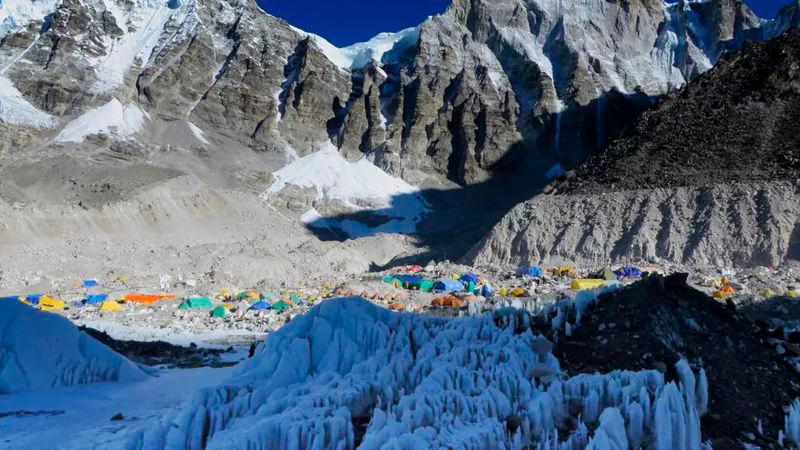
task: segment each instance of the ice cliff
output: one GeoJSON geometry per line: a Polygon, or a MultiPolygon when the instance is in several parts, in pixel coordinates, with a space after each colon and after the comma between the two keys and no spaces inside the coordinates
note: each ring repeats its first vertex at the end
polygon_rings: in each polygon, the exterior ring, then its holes
{"type": "Polygon", "coordinates": [[[57,315],[39,311],[17,301],[0,301],[0,395],[33,389],[109,381],[134,381],[143,379],[147,376],[133,363],[91,337],[80,331],[66,319],[57,315]]]}
{"type": "Polygon", "coordinates": [[[444,319],[391,312],[355,298],[329,300],[270,336],[256,356],[242,365],[234,377],[221,386],[203,391],[181,413],[143,431],[128,446],[132,448],[247,448],[251,449],[438,448],[488,449],[513,448],[567,449],[576,448],[617,449],[646,445],[659,449],[700,449],[700,417],[707,401],[707,382],[702,371],[698,379],[684,360],[677,365],[678,381],[667,383],[659,371],[618,371],[607,374],[581,374],[571,377],[561,371],[558,360],[550,353],[550,343],[530,330],[501,324],[517,322],[497,316],[513,312],[509,309],[478,318],[444,319]]]}

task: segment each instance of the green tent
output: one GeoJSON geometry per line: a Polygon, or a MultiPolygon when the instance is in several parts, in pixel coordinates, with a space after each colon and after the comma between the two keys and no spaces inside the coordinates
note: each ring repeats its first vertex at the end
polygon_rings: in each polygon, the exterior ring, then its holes
{"type": "Polygon", "coordinates": [[[223,306],[219,306],[215,308],[214,308],[211,313],[211,317],[218,318],[223,318],[227,315],[227,311],[223,306]]]}
{"type": "Polygon", "coordinates": [[[293,294],[290,296],[290,300],[296,304],[298,304],[298,305],[303,303],[302,299],[300,299],[300,297],[295,294],[293,294]]]}
{"type": "Polygon", "coordinates": [[[403,281],[398,278],[394,277],[395,276],[387,275],[389,276],[384,276],[382,277],[382,281],[388,284],[394,285],[401,286],[403,285],[403,281]]]}
{"type": "Polygon", "coordinates": [[[432,291],[434,282],[432,280],[424,279],[420,282],[419,290],[423,292],[430,292],[432,291]]]}
{"type": "Polygon", "coordinates": [[[180,309],[185,310],[206,309],[210,309],[213,307],[211,299],[206,297],[191,297],[193,298],[188,298],[180,305],[180,309]]]}
{"type": "Polygon", "coordinates": [[[279,301],[272,304],[272,310],[277,311],[275,312],[280,312],[291,308],[291,306],[286,302],[282,300],[279,301]]]}
{"type": "Polygon", "coordinates": [[[469,294],[473,294],[477,289],[477,285],[473,281],[469,281],[467,285],[466,290],[469,294]]]}
{"type": "Polygon", "coordinates": [[[607,266],[593,274],[588,278],[597,279],[601,279],[609,281],[616,281],[617,279],[616,274],[612,271],[610,267],[607,266]]]}

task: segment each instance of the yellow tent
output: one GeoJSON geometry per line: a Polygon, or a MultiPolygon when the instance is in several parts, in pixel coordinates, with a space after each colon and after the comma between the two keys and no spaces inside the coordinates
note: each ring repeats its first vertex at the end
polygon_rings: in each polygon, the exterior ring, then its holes
{"type": "Polygon", "coordinates": [[[787,293],[787,297],[792,298],[797,298],[798,296],[798,295],[797,291],[793,290],[789,290],[787,293]]]}
{"type": "Polygon", "coordinates": [[[106,300],[108,301],[105,301],[101,304],[100,311],[107,312],[116,312],[121,310],[121,307],[119,303],[115,301],[110,300],[106,300]]]}
{"type": "Polygon", "coordinates": [[[55,299],[48,296],[46,296],[39,300],[39,306],[40,310],[45,311],[50,311],[63,310],[65,305],[63,301],[55,299]]]}
{"type": "Polygon", "coordinates": [[[597,288],[602,286],[605,284],[605,280],[601,279],[576,279],[571,282],[571,288],[575,290],[588,290],[597,288]]]}
{"type": "Polygon", "coordinates": [[[523,297],[527,295],[526,290],[520,287],[518,287],[513,289],[507,294],[511,297],[523,297]]]}

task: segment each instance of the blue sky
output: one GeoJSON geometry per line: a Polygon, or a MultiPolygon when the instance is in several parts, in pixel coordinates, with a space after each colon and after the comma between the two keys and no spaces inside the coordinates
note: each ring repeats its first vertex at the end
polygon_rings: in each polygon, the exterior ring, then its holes
{"type": "MultiPolygon", "coordinates": [[[[257,0],[261,7],[270,13],[286,20],[293,25],[304,30],[318,34],[340,47],[367,40],[378,33],[385,31],[395,31],[420,24],[427,16],[443,12],[449,4],[449,0],[257,0]]],[[[790,0],[745,0],[761,17],[772,18],[781,7],[790,0]]]]}

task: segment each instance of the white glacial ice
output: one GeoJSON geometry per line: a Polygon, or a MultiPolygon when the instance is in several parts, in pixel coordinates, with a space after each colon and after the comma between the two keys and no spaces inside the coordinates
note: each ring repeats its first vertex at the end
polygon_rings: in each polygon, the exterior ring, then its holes
{"type": "Polygon", "coordinates": [[[700,448],[699,421],[696,407],[683,396],[695,382],[688,372],[678,385],[666,382],[659,371],[617,371],[607,374],[581,374],[569,377],[561,371],[557,360],[530,329],[522,333],[495,323],[492,316],[446,319],[389,311],[353,297],[326,301],[269,336],[257,355],[240,366],[236,375],[218,387],[204,390],[181,412],[147,428],[128,443],[128,448],[204,448],[297,449],[384,448],[435,448],[502,449],[510,448],[573,449],[584,448],[621,449],[641,442],[659,449],[700,448]],[[365,424],[363,428],[353,426],[357,421],[365,424]]]}
{"type": "Polygon", "coordinates": [[[42,312],[15,300],[0,300],[0,395],[36,389],[108,381],[138,381],[147,377],[136,365],[78,329],[65,318],[55,314],[42,312]]]}

